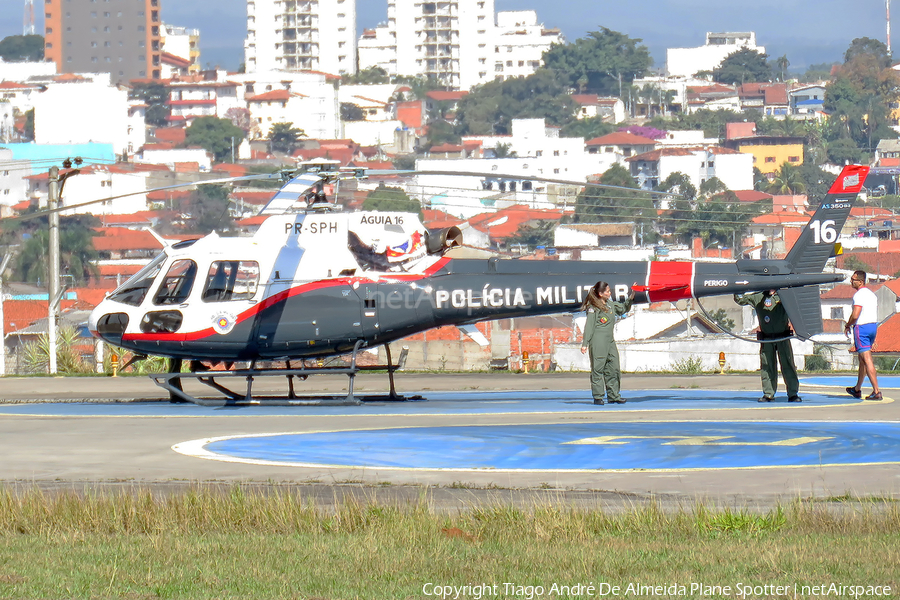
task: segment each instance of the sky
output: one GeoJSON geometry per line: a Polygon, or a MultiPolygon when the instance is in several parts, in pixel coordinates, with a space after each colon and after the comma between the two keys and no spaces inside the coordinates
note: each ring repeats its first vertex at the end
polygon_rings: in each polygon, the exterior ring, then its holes
{"type": "MultiPolygon", "coordinates": [[[[696,47],[704,44],[706,31],[755,31],[758,45],[764,46],[771,60],[786,54],[793,70],[803,70],[810,64],[841,61],[843,53],[855,37],[869,37],[886,41],[885,0],[757,0],[753,4],[731,0],[645,0],[641,3],[601,0],[495,0],[495,10],[535,10],[546,28],[559,28],[570,42],[603,27],[643,40],[658,67],[664,67],[666,47],[696,47]]],[[[204,67],[215,65],[234,71],[243,60],[243,42],[246,32],[246,0],[161,0],[162,19],[167,24],[200,29],[201,60],[204,67]]],[[[0,0],[0,38],[23,33],[24,0],[0,0]]],[[[375,26],[386,19],[387,0],[357,0],[358,30],[375,26]]],[[[35,0],[37,32],[42,31],[41,0],[35,0]]],[[[896,2],[895,15],[900,15],[900,2],[896,2]]],[[[900,43],[896,34],[891,37],[900,43]]]]}

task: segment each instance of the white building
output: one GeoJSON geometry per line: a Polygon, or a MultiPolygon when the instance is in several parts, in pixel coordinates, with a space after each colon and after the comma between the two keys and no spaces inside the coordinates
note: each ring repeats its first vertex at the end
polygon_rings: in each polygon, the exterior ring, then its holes
{"type": "Polygon", "coordinates": [[[701,71],[711,71],[718,67],[727,56],[742,49],[754,50],[760,53],[765,53],[765,47],[756,45],[755,32],[730,32],[722,33],[706,32],[706,45],[692,48],[667,48],[667,72],[669,76],[679,76],[690,77],[701,71]]]}
{"type": "Polygon", "coordinates": [[[116,154],[125,154],[135,139],[131,137],[130,128],[134,129],[134,120],[126,89],[110,85],[110,73],[92,74],[66,74],[55,77],[46,83],[46,89],[34,97],[35,123],[35,144],[73,144],[89,142],[111,143],[116,154]]]}
{"type": "Polygon", "coordinates": [[[250,113],[256,128],[249,133],[251,139],[267,136],[272,124],[280,122],[293,123],[294,127],[303,130],[307,137],[317,139],[338,139],[342,137],[339,106],[338,88],[340,80],[337,76],[319,72],[290,72],[283,69],[240,74],[229,74],[229,79],[239,83],[238,96],[242,97],[250,113]]]}
{"type": "Polygon", "coordinates": [[[538,23],[536,11],[524,10],[522,11],[505,11],[497,13],[497,26],[495,32],[493,76],[504,79],[531,75],[542,66],[542,56],[552,45],[565,43],[565,39],[558,29],[548,29],[538,23]]]}
{"type": "Polygon", "coordinates": [[[513,119],[511,136],[478,136],[464,137],[462,141],[480,141],[483,148],[494,148],[500,143],[508,145],[515,153],[515,157],[480,159],[417,159],[416,169],[430,171],[452,171],[472,173],[472,176],[444,175],[421,175],[416,178],[416,187],[407,192],[436,208],[463,219],[490,209],[497,209],[516,204],[525,204],[533,208],[572,210],[578,192],[588,177],[605,172],[616,161],[613,155],[586,153],[584,138],[560,137],[558,128],[546,126],[542,119],[513,119]],[[574,181],[579,184],[552,183],[546,180],[574,181]]]}
{"type": "Polygon", "coordinates": [[[387,25],[382,24],[372,29],[365,29],[358,42],[359,69],[382,68],[388,75],[393,76],[397,75],[397,49],[395,32],[389,29],[387,25]]]}
{"type": "Polygon", "coordinates": [[[630,165],[631,174],[643,189],[651,189],[667,178],[672,173],[679,172],[689,177],[693,185],[699,189],[701,184],[714,177],[720,180],[731,190],[753,190],[753,156],[730,149],[717,146],[688,148],[682,147],[664,147],[628,158],[626,162],[630,165]]]}
{"type": "Polygon", "coordinates": [[[200,34],[199,29],[191,29],[163,23],[161,27],[161,40],[163,52],[188,61],[189,65],[188,70],[191,74],[201,71],[199,40],[200,34]]]}
{"type": "Polygon", "coordinates": [[[407,86],[400,84],[384,84],[356,85],[342,84],[338,90],[339,102],[353,104],[360,108],[363,114],[364,120],[371,121],[380,121],[391,120],[395,118],[395,106],[394,102],[397,96],[398,90],[407,86]]]}
{"type": "Polygon", "coordinates": [[[175,77],[164,83],[169,96],[168,105],[170,109],[169,121],[174,122],[181,122],[188,126],[199,116],[212,116],[223,118],[229,109],[244,107],[238,83],[229,79],[224,71],[217,71],[214,76],[194,75],[183,77],[175,77]]]}
{"type": "MultiPolygon", "coordinates": [[[[119,165],[94,165],[82,169],[79,175],[67,178],[61,198],[62,207],[110,197],[109,201],[96,203],[61,212],[62,215],[83,214],[105,215],[116,214],[131,214],[148,209],[146,192],[151,171],[133,166],[123,167],[119,165]]],[[[37,197],[40,206],[46,206],[48,194],[48,175],[44,173],[39,175],[28,177],[31,188],[28,194],[32,197],[37,197]]]]}
{"type": "Polygon", "coordinates": [[[365,31],[359,41],[359,65],[361,69],[380,67],[390,74],[411,76],[424,75],[454,90],[466,90],[492,80],[531,75],[541,66],[542,54],[555,43],[564,43],[564,38],[557,29],[548,29],[538,22],[536,11],[508,11],[494,14],[494,0],[447,0],[423,3],[419,0],[388,0],[388,23],[365,31]]]}
{"type": "Polygon", "coordinates": [[[333,2],[320,2],[316,0],[248,0],[247,5],[247,36],[244,43],[246,71],[250,73],[278,69],[293,71],[320,71],[341,75],[356,73],[356,0],[337,0],[333,2]]]}
{"type": "Polygon", "coordinates": [[[212,166],[214,157],[211,153],[204,149],[200,148],[155,148],[151,146],[143,149],[140,155],[134,157],[135,164],[147,164],[164,165],[170,169],[174,169],[176,164],[181,163],[196,163],[200,171],[210,171],[212,166]]]}
{"type": "Polygon", "coordinates": [[[0,58],[0,81],[5,81],[24,82],[34,76],[49,77],[56,74],[56,63],[52,61],[48,61],[30,62],[26,61],[20,62],[7,62],[0,58]]]}

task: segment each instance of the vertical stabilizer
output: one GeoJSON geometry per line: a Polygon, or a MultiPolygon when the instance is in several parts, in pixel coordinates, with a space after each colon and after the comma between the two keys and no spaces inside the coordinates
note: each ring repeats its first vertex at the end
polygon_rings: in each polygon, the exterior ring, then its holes
{"type": "Polygon", "coordinates": [[[848,217],[852,206],[863,185],[869,170],[869,166],[855,165],[847,165],[833,184],[785,259],[790,265],[793,273],[818,273],[822,271],[827,261],[833,254],[835,244],[848,217]]]}

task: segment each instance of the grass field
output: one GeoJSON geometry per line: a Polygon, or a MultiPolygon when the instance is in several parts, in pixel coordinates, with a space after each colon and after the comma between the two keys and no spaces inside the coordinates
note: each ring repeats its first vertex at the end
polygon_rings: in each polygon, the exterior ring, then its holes
{"type": "Polygon", "coordinates": [[[149,492],[89,495],[0,489],[0,598],[128,598],[316,598],[321,599],[654,597],[753,598],[898,597],[900,593],[900,505],[889,501],[798,502],[769,511],[709,509],[700,504],[669,512],[652,506],[611,513],[544,502],[524,510],[502,505],[472,507],[449,515],[432,510],[426,499],[400,508],[350,501],[326,511],[290,492],[257,493],[234,487],[225,492],[199,489],[157,498],[149,492]]]}

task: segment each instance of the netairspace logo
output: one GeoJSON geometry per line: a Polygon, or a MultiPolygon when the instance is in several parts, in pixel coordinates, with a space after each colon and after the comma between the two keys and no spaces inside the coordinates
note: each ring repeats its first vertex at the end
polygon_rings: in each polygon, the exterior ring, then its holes
{"type": "Polygon", "coordinates": [[[618,585],[602,582],[577,583],[573,584],[525,585],[508,582],[496,584],[485,583],[456,586],[430,582],[423,585],[422,592],[426,597],[433,597],[445,600],[482,600],[486,598],[511,598],[527,600],[546,598],[633,597],[671,597],[680,596],[702,598],[715,596],[736,598],[742,600],[776,596],[796,599],[827,596],[854,598],[892,596],[892,586],[878,585],[860,585],[835,583],[814,585],[790,584],[754,584],[738,583],[730,585],[712,585],[699,582],[652,585],[637,583],[618,585]]]}

